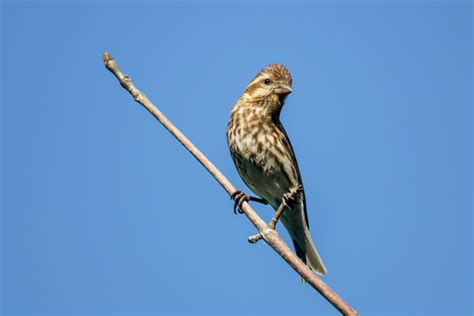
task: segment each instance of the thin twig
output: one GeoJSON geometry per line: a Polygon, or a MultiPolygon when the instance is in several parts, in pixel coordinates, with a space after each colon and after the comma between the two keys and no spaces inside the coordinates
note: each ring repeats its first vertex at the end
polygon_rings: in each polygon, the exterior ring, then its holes
{"type": "MultiPolygon", "coordinates": [[[[356,311],[314,273],[310,270],[308,266],[295,255],[288,246],[281,238],[276,230],[269,228],[267,225],[250,206],[246,201],[242,206],[242,210],[253,224],[258,230],[261,237],[305,280],[331,303],[336,308],[345,315],[357,315],[356,311]]],[[[198,160],[231,196],[236,190],[229,181],[199,149],[193,145],[189,139],[174,126],[152,103],[143,93],[136,88],[129,77],[121,72],[116,62],[108,52],[104,52],[103,59],[106,68],[115,75],[124,89],[128,91],[133,97],[135,101],[142,105],[146,109],[198,160]]]]}

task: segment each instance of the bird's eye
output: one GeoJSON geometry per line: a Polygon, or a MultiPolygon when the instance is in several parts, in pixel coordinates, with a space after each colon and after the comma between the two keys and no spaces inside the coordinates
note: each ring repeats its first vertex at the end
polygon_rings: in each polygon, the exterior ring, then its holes
{"type": "Polygon", "coordinates": [[[264,82],[267,86],[268,85],[271,83],[271,80],[269,79],[265,79],[264,82]]]}

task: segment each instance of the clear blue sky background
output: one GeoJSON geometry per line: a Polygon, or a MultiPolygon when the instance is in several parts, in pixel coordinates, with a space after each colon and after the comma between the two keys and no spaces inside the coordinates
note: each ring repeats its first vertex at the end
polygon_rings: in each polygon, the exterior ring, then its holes
{"type": "MultiPolygon", "coordinates": [[[[231,108],[251,78],[265,65],[276,62],[286,64],[294,76],[294,89],[281,116],[297,153],[309,202],[309,217],[314,238],[330,273],[323,279],[364,315],[467,315],[472,313],[472,93],[472,3],[455,1],[330,2],[195,3],[75,2],[6,2],[2,3],[2,229],[2,312],[6,315],[337,315],[336,311],[307,285],[265,244],[249,245],[245,238],[256,231],[244,216],[235,216],[228,196],[197,162],[144,110],[137,105],[103,66],[100,55],[108,49],[135,82],[229,178],[237,187],[245,188],[232,165],[224,133],[231,108]]],[[[268,220],[273,213],[267,206],[254,206],[268,220]]]]}

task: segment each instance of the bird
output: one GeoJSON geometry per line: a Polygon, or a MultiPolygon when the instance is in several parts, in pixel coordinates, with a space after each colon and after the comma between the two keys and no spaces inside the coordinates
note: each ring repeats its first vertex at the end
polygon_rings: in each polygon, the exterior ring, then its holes
{"type": "Polygon", "coordinates": [[[286,209],[281,215],[280,220],[289,233],[297,256],[314,272],[321,275],[327,275],[327,270],[319,254],[314,245],[309,229],[306,199],[301,176],[293,148],[286,132],[280,120],[280,115],[286,99],[289,94],[293,92],[292,85],[292,76],[288,69],[282,64],[270,64],[259,72],[250,82],[232,109],[226,132],[228,146],[237,171],[244,182],[258,197],[250,196],[237,189],[231,196],[235,200],[234,213],[239,206],[238,212],[242,213],[240,206],[245,201],[254,201],[271,205],[277,213],[282,204],[286,209]]]}

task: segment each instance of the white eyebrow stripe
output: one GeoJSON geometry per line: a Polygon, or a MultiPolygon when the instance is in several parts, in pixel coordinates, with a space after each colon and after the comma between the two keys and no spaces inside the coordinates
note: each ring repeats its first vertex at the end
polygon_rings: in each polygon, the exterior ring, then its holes
{"type": "Polygon", "coordinates": [[[260,74],[256,76],[249,84],[249,86],[250,86],[259,81],[263,79],[268,79],[269,77],[268,75],[264,74],[260,74]]]}

